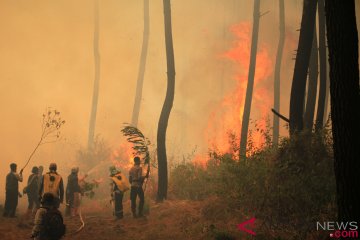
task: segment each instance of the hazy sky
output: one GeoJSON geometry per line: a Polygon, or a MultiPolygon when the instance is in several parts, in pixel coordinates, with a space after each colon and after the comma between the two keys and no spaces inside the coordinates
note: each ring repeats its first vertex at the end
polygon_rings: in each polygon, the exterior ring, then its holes
{"type": "MultiPolygon", "coordinates": [[[[12,162],[16,162],[22,167],[40,136],[41,116],[47,106],[53,107],[60,111],[66,122],[62,132],[63,140],[59,143],[43,146],[36,154],[31,165],[43,164],[47,166],[50,161],[58,161],[60,170],[67,168],[75,158],[75,151],[81,146],[86,146],[94,76],[93,41],[94,19],[94,0],[62,0],[58,1],[36,0],[0,0],[0,107],[2,114],[0,129],[0,145],[1,173],[8,172],[8,165],[12,162]]],[[[173,33],[176,69],[176,85],[174,106],[171,114],[167,136],[169,155],[181,156],[188,153],[197,145],[200,152],[205,153],[208,146],[204,134],[211,114],[222,100],[236,85],[235,76],[238,70],[237,65],[222,56],[231,49],[236,38],[230,31],[231,25],[252,22],[253,1],[243,0],[172,0],[173,33]]],[[[116,147],[120,143],[122,123],[130,121],[133,105],[142,39],[143,23],[142,15],[143,0],[100,0],[100,42],[101,70],[100,89],[96,130],[111,146],[116,147]]],[[[150,0],[150,38],[143,96],[139,120],[139,128],[155,143],[158,120],[165,95],[166,85],[166,62],[164,38],[162,0],[150,0]]],[[[282,112],[288,116],[288,102],[294,63],[292,59],[297,43],[301,12],[301,0],[286,1],[286,31],[287,39],[283,59],[282,80],[282,112]]],[[[259,46],[265,47],[268,51],[270,59],[274,64],[278,38],[278,1],[270,0],[261,0],[261,11],[268,13],[261,18],[259,38],[259,46]]],[[[265,82],[272,97],[273,73],[265,82]]],[[[3,179],[0,179],[0,190],[4,185],[3,179]]],[[[273,118],[269,109],[269,116],[273,118]]]]}

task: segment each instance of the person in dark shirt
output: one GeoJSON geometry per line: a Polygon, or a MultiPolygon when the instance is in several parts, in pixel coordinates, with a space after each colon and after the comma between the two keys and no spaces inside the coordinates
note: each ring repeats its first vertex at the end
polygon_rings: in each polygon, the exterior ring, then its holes
{"type": "Polygon", "coordinates": [[[66,190],[66,194],[67,212],[66,210],[67,215],[71,214],[72,218],[78,214],[78,210],[80,203],[81,188],[80,187],[78,177],[79,167],[75,167],[71,169],[71,174],[68,176],[68,180],[66,190]]]}
{"type": "Polygon", "coordinates": [[[32,230],[31,238],[35,240],[58,240],[62,238],[66,231],[66,226],[64,225],[63,218],[61,212],[57,208],[57,199],[52,193],[48,192],[43,195],[41,202],[41,207],[37,210],[34,221],[34,226],[32,230]]]}
{"type": "Polygon", "coordinates": [[[25,193],[28,195],[28,208],[26,216],[28,216],[29,217],[33,212],[34,214],[39,207],[40,209],[40,203],[38,195],[39,188],[39,184],[38,182],[39,180],[38,175],[38,171],[39,171],[38,167],[34,166],[32,169],[32,174],[29,176],[27,184],[25,193]]]}
{"type": "Polygon", "coordinates": [[[10,172],[6,177],[6,194],[4,210],[3,215],[5,217],[16,217],[15,214],[18,203],[18,197],[21,197],[21,194],[19,192],[19,182],[23,182],[23,178],[22,174],[23,170],[22,168],[19,175],[16,173],[17,169],[17,164],[13,163],[9,165],[11,170],[10,172]]]}
{"type": "Polygon", "coordinates": [[[41,185],[41,183],[43,175],[43,171],[44,169],[42,165],[41,164],[38,168],[38,186],[39,184],[38,188],[40,189],[41,185]]]}
{"type": "Polygon", "coordinates": [[[130,169],[129,174],[129,180],[131,184],[130,198],[131,200],[131,207],[132,213],[134,218],[140,217],[144,217],[143,213],[144,201],[144,192],[142,186],[145,178],[148,178],[148,174],[144,176],[143,175],[142,167],[140,165],[140,158],[135,156],[134,161],[134,166],[130,169]],[[136,214],[136,201],[138,195],[140,200],[139,203],[139,207],[138,214],[136,214]]]}

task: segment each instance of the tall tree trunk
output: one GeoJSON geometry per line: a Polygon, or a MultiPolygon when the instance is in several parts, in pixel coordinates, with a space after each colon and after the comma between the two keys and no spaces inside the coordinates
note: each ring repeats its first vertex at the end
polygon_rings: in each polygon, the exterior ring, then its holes
{"type": "MultiPolygon", "coordinates": [[[[279,28],[280,32],[278,46],[277,50],[275,67],[274,80],[274,109],[278,112],[280,112],[280,85],[281,67],[283,51],[285,39],[285,19],[284,0],[279,0],[279,28]]],[[[277,148],[278,147],[279,135],[279,117],[275,114],[274,113],[273,120],[273,146],[277,148]]]]}
{"type": "Polygon", "coordinates": [[[92,104],[89,127],[88,140],[88,149],[92,148],[94,141],[95,130],[96,120],[97,111],[98,99],[99,92],[100,70],[100,63],[99,42],[99,0],[95,0],[94,3],[94,40],[93,44],[95,69],[95,75],[93,91],[92,104]]]}
{"type": "MultiPolygon", "coordinates": [[[[330,111],[330,83],[329,70],[327,70],[326,75],[326,89],[325,98],[324,115],[324,126],[329,119],[330,111]]],[[[329,58],[328,49],[326,46],[327,51],[326,52],[326,59],[328,59],[329,58]]],[[[329,61],[326,61],[326,69],[329,69],[329,61]]]]}
{"type": "Polygon", "coordinates": [[[315,129],[317,131],[323,128],[324,122],[325,111],[327,102],[326,102],[327,80],[327,73],[326,50],[326,39],[325,35],[326,33],[325,8],[324,10],[325,5],[324,0],[319,0],[318,4],[318,8],[319,42],[319,52],[320,74],[320,79],[319,90],[318,103],[316,120],[315,129]]]}
{"type": "Polygon", "coordinates": [[[314,116],[316,101],[317,90],[318,76],[318,48],[317,41],[316,26],[314,29],[314,34],[313,38],[311,54],[309,66],[308,88],[306,105],[304,117],[304,124],[306,129],[312,131],[313,124],[314,120],[314,116]]]}
{"type": "Polygon", "coordinates": [[[330,69],[330,87],[332,126],[334,146],[333,144],[335,161],[334,167],[337,187],[337,193],[338,215],[339,221],[351,221],[360,222],[360,189],[357,184],[360,182],[360,149],[359,145],[360,139],[360,115],[359,86],[358,37],[355,13],[355,5],[354,0],[341,1],[331,0],[325,0],[325,6],[330,69]]]}
{"type": "Polygon", "coordinates": [[[157,139],[158,169],[158,187],[157,200],[162,201],[167,198],[168,173],[167,168],[166,140],[166,133],[168,121],[173,104],[175,88],[175,66],[173,45],[172,32],[171,9],[171,5],[170,0],[163,0],[164,13],[165,35],[166,52],[167,64],[167,87],[166,96],[163,107],[161,113],[158,125],[157,139]]]}
{"type": "Polygon", "coordinates": [[[307,76],[307,72],[309,65],[314,30],[315,24],[316,12],[317,0],[304,0],[302,18],[301,25],[298,48],[296,59],[290,98],[290,135],[297,131],[301,131],[303,128],[303,122],[304,102],[307,76]]]}
{"type": "Polygon", "coordinates": [[[146,65],[148,48],[149,36],[149,0],[144,0],[144,21],[143,40],[141,54],[140,58],[140,62],[137,80],[137,84],[135,97],[133,110],[131,124],[136,127],[138,125],[138,121],[139,115],[142,96],[143,83],[144,79],[146,65]]]}
{"type": "Polygon", "coordinates": [[[250,114],[254,82],[256,62],[257,49],[258,41],[259,23],[260,19],[260,0],[255,0],[254,3],[253,20],[252,39],[250,57],[250,61],[248,75],[248,81],[244,108],[244,112],[242,118],[242,123],[240,144],[239,159],[244,158],[245,160],[246,156],[247,139],[248,131],[250,114]]]}

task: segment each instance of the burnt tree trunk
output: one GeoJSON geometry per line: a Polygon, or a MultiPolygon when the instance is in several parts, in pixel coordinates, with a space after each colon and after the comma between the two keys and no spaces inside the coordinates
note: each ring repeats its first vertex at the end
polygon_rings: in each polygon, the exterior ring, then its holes
{"type": "Polygon", "coordinates": [[[100,74],[100,63],[99,42],[99,0],[95,0],[94,3],[94,35],[93,46],[94,56],[95,74],[93,91],[92,104],[90,118],[89,126],[88,141],[88,149],[92,148],[93,147],[95,131],[96,120],[99,90],[100,74]]]}
{"type": "Polygon", "coordinates": [[[143,85],[146,66],[147,58],[148,47],[149,37],[149,0],[144,0],[144,24],[143,37],[142,48],[141,52],[139,69],[138,73],[136,90],[134,104],[132,116],[131,124],[136,127],[138,125],[138,121],[139,115],[142,96],[143,85]]]}
{"type": "Polygon", "coordinates": [[[250,61],[248,75],[248,81],[247,85],[245,103],[244,108],[244,112],[242,118],[242,125],[240,139],[240,144],[239,159],[246,158],[247,139],[249,123],[251,107],[252,98],[254,83],[256,60],[258,40],[259,25],[260,17],[260,0],[255,0],[254,3],[253,19],[252,38],[250,57],[250,61]]]}
{"type": "MultiPolygon", "coordinates": [[[[281,68],[282,58],[284,46],[285,38],[285,19],[284,0],[279,0],[279,39],[276,57],[275,69],[274,76],[274,109],[278,112],[280,112],[280,86],[281,68]]],[[[278,147],[279,135],[279,117],[275,114],[274,113],[273,120],[273,145],[274,147],[278,147]]]]}
{"type": "MultiPolygon", "coordinates": [[[[327,70],[326,75],[326,92],[325,97],[324,114],[324,125],[326,124],[329,119],[330,115],[330,89],[329,70],[327,70]]],[[[329,69],[329,61],[326,61],[326,69],[329,69]]],[[[328,50],[326,52],[326,59],[328,59],[328,50]]],[[[329,48],[327,46],[326,49],[328,49],[329,48]]]]}
{"type": "Polygon", "coordinates": [[[355,13],[355,5],[354,0],[341,1],[331,0],[325,0],[325,7],[330,69],[330,88],[333,143],[335,162],[334,166],[337,188],[338,219],[343,222],[350,221],[360,222],[360,188],[357,186],[360,181],[360,163],[359,159],[360,153],[360,131],[359,76],[358,53],[358,37],[355,13]]]}
{"type": "Polygon", "coordinates": [[[171,5],[170,0],[163,0],[164,14],[165,36],[166,53],[167,63],[167,87],[166,96],[163,107],[161,113],[158,125],[157,140],[158,169],[158,187],[157,200],[162,201],[167,198],[168,173],[167,166],[166,141],[166,132],[169,118],[170,114],[173,104],[175,88],[175,64],[174,55],[172,34],[171,11],[171,5]]]}
{"type": "Polygon", "coordinates": [[[318,8],[319,42],[319,54],[320,74],[318,103],[316,119],[315,124],[315,130],[317,131],[323,128],[324,123],[325,111],[327,103],[326,100],[326,92],[328,87],[327,84],[327,78],[326,45],[326,36],[325,38],[326,30],[325,32],[326,27],[324,3],[324,0],[318,0],[318,8]]]}
{"type": "Polygon", "coordinates": [[[303,122],[304,102],[306,86],[307,72],[309,65],[315,23],[317,3],[317,0],[304,0],[302,18],[301,25],[298,48],[296,59],[290,98],[290,124],[289,122],[290,128],[289,129],[291,135],[297,131],[302,131],[303,127],[303,122]]]}
{"type": "Polygon", "coordinates": [[[317,88],[318,78],[318,48],[317,41],[316,26],[314,29],[314,33],[312,47],[310,60],[309,67],[308,86],[307,97],[305,112],[304,117],[304,121],[305,129],[312,131],[313,124],[314,120],[315,107],[316,103],[317,88]]]}

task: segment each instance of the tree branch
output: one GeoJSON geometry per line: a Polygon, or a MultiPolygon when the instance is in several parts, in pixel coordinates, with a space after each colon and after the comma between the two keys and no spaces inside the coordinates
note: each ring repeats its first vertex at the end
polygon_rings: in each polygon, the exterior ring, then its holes
{"type": "Polygon", "coordinates": [[[272,108],[271,111],[280,118],[286,122],[288,123],[291,121],[289,119],[282,115],[272,108]]]}

